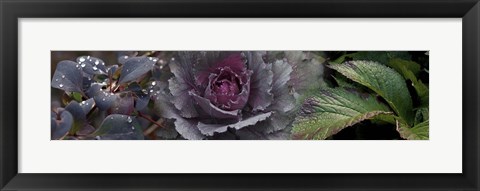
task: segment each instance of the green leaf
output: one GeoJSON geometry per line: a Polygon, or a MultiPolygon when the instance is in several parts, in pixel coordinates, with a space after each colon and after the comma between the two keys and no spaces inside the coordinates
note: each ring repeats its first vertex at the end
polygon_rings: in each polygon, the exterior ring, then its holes
{"type": "Polygon", "coordinates": [[[399,58],[407,60],[411,60],[411,57],[407,51],[359,51],[359,52],[348,54],[346,54],[330,62],[334,64],[340,64],[344,62],[345,62],[347,57],[353,59],[354,61],[357,60],[369,60],[378,62],[382,64],[388,64],[389,59],[394,58],[399,58]]]}
{"type": "Polygon", "coordinates": [[[429,109],[427,108],[418,108],[415,115],[415,122],[414,124],[416,125],[420,123],[429,119],[429,109]]]}
{"type": "Polygon", "coordinates": [[[331,64],[340,64],[344,62],[345,62],[347,57],[351,57],[350,58],[356,54],[357,53],[354,53],[350,54],[345,54],[341,56],[334,60],[328,62],[331,64]]]}
{"type": "Polygon", "coordinates": [[[337,82],[338,86],[344,88],[348,89],[365,90],[365,87],[357,83],[356,83],[342,75],[339,74],[337,75],[332,76],[335,81],[337,82]]]}
{"type": "Polygon", "coordinates": [[[421,66],[417,63],[413,61],[405,60],[397,58],[393,58],[389,60],[390,61],[386,64],[390,67],[394,69],[401,74],[407,79],[409,79],[410,75],[406,73],[408,72],[406,71],[410,71],[412,72],[414,77],[418,75],[418,74],[421,70],[421,66]]]}
{"type": "Polygon", "coordinates": [[[412,101],[404,79],[403,79],[401,75],[392,69],[376,62],[368,61],[351,61],[343,64],[333,65],[329,65],[329,67],[339,72],[348,78],[369,88],[385,99],[391,108],[404,120],[409,124],[413,124],[412,101]]]}
{"type": "Polygon", "coordinates": [[[403,123],[397,121],[397,130],[402,138],[410,140],[428,140],[429,138],[429,119],[425,121],[420,123],[411,128],[407,125],[403,123]]]}
{"type": "Polygon", "coordinates": [[[412,81],[412,85],[416,91],[418,96],[419,96],[421,105],[419,106],[422,107],[428,107],[429,105],[429,91],[428,87],[424,84],[423,84],[421,80],[417,80],[419,81],[412,81]]]}
{"type": "Polygon", "coordinates": [[[72,97],[73,97],[75,101],[80,102],[82,101],[82,95],[80,93],[76,92],[72,92],[72,97]]]}
{"type": "Polygon", "coordinates": [[[429,96],[429,92],[428,87],[419,80],[416,77],[421,70],[421,69],[420,65],[415,62],[394,58],[396,59],[391,59],[388,65],[393,68],[398,72],[406,79],[410,80],[417,94],[420,99],[421,107],[428,107],[429,96]]]}
{"type": "Polygon", "coordinates": [[[342,88],[338,88],[334,89],[323,89],[314,96],[306,99],[300,110],[293,124],[292,135],[294,139],[325,139],[345,128],[353,125],[364,120],[369,119],[381,114],[393,114],[387,106],[379,102],[373,97],[369,95],[361,95],[354,92],[350,92],[342,88]]]}

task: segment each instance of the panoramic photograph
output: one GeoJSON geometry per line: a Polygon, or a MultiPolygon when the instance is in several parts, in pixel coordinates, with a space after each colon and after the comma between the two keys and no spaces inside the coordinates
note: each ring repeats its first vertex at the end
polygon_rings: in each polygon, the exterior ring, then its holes
{"type": "Polygon", "coordinates": [[[241,51],[143,51],[51,51],[51,140],[319,140],[429,140],[429,51],[421,51],[241,51]]]}

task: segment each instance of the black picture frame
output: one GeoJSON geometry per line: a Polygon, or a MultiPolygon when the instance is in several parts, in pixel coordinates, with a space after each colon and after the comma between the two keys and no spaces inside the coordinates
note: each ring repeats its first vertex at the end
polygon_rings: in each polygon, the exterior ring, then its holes
{"type": "Polygon", "coordinates": [[[1,74],[0,99],[1,112],[0,119],[1,150],[0,155],[0,190],[175,190],[353,190],[479,190],[479,139],[478,106],[480,50],[480,5],[477,0],[296,0],[242,0],[146,0],[138,1],[132,0],[100,1],[90,0],[0,0],[1,21],[0,25],[1,33],[0,70],[1,74]],[[184,18],[195,17],[223,17],[234,18],[238,17],[255,18],[259,17],[276,18],[324,17],[355,18],[462,18],[463,30],[462,38],[463,44],[462,66],[453,65],[450,67],[462,67],[463,77],[463,118],[463,138],[462,143],[463,173],[457,174],[38,174],[18,173],[18,64],[18,18],[56,18],[58,17],[75,18],[91,18],[104,17],[113,18],[180,17],[184,18]]]}

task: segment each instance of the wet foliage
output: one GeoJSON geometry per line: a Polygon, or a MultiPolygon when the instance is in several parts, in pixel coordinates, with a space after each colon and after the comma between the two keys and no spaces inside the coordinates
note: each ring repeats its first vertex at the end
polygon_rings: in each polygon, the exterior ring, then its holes
{"type": "Polygon", "coordinates": [[[328,52],[284,51],[195,51],[179,52],[165,51],[81,52],[67,51],[59,52],[53,51],[52,56],[52,77],[51,140],[153,140],[158,139],[189,140],[248,139],[259,140],[278,139],[282,140],[295,139],[428,139],[428,52],[390,52],[380,51],[348,52],[344,51],[328,52]]]}

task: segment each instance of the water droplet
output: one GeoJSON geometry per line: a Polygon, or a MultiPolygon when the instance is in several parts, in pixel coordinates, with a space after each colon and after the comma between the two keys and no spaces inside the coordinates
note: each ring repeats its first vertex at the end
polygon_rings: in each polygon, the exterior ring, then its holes
{"type": "Polygon", "coordinates": [[[124,56],[124,59],[128,59],[128,56],[124,56]]]}
{"type": "Polygon", "coordinates": [[[82,56],[79,60],[80,62],[84,62],[85,60],[84,56],[83,58],[82,56]]]}
{"type": "Polygon", "coordinates": [[[114,119],[114,117],[109,118],[112,119],[114,119]]]}
{"type": "Polygon", "coordinates": [[[78,64],[76,66],[78,69],[80,65],[78,64]]]}
{"type": "Polygon", "coordinates": [[[82,68],[86,66],[85,62],[84,64],[83,62],[81,65],[82,68]]]}
{"type": "Polygon", "coordinates": [[[55,79],[55,81],[58,81],[58,79],[55,79]]]}
{"type": "Polygon", "coordinates": [[[126,72],[130,71],[128,70],[130,69],[126,69],[126,72]]]}
{"type": "Polygon", "coordinates": [[[164,62],[164,60],[160,59],[159,62],[161,64],[165,63],[164,62]]]}
{"type": "Polygon", "coordinates": [[[131,128],[133,131],[135,129],[133,125],[131,128]]]}
{"type": "Polygon", "coordinates": [[[158,67],[161,69],[163,69],[163,66],[158,67]]]}
{"type": "Polygon", "coordinates": [[[59,86],[61,89],[64,85],[63,84],[59,84],[59,86]]]}
{"type": "Polygon", "coordinates": [[[96,66],[93,66],[92,68],[95,72],[98,68],[96,66]]]}
{"type": "Polygon", "coordinates": [[[145,94],[147,94],[147,91],[144,89],[142,89],[142,92],[145,94]]]}
{"type": "Polygon", "coordinates": [[[156,58],[151,61],[156,62],[157,62],[158,58],[157,60],[156,58]]]}
{"type": "Polygon", "coordinates": [[[90,56],[87,56],[87,59],[90,59],[90,56]]]}
{"type": "Polygon", "coordinates": [[[153,92],[152,88],[149,92],[152,93],[153,92]]]}
{"type": "Polygon", "coordinates": [[[175,58],[172,57],[171,60],[174,61],[175,61],[175,58]]]}
{"type": "Polygon", "coordinates": [[[63,78],[65,78],[65,75],[60,76],[63,78]]]}
{"type": "Polygon", "coordinates": [[[151,57],[149,57],[149,60],[153,60],[153,58],[151,57]]]}
{"type": "Polygon", "coordinates": [[[130,116],[127,118],[127,122],[130,123],[132,122],[132,120],[130,116]]]}
{"type": "Polygon", "coordinates": [[[83,101],[82,100],[81,104],[85,104],[87,102],[83,101]]]}
{"type": "Polygon", "coordinates": [[[95,65],[98,65],[99,63],[99,61],[97,59],[95,62],[95,65]]]}
{"type": "Polygon", "coordinates": [[[103,98],[102,101],[105,101],[107,99],[103,98]]]}
{"type": "Polygon", "coordinates": [[[90,104],[87,102],[84,104],[88,106],[90,104]]]}
{"type": "Polygon", "coordinates": [[[157,84],[156,83],[154,80],[152,83],[153,86],[157,84]]]}

